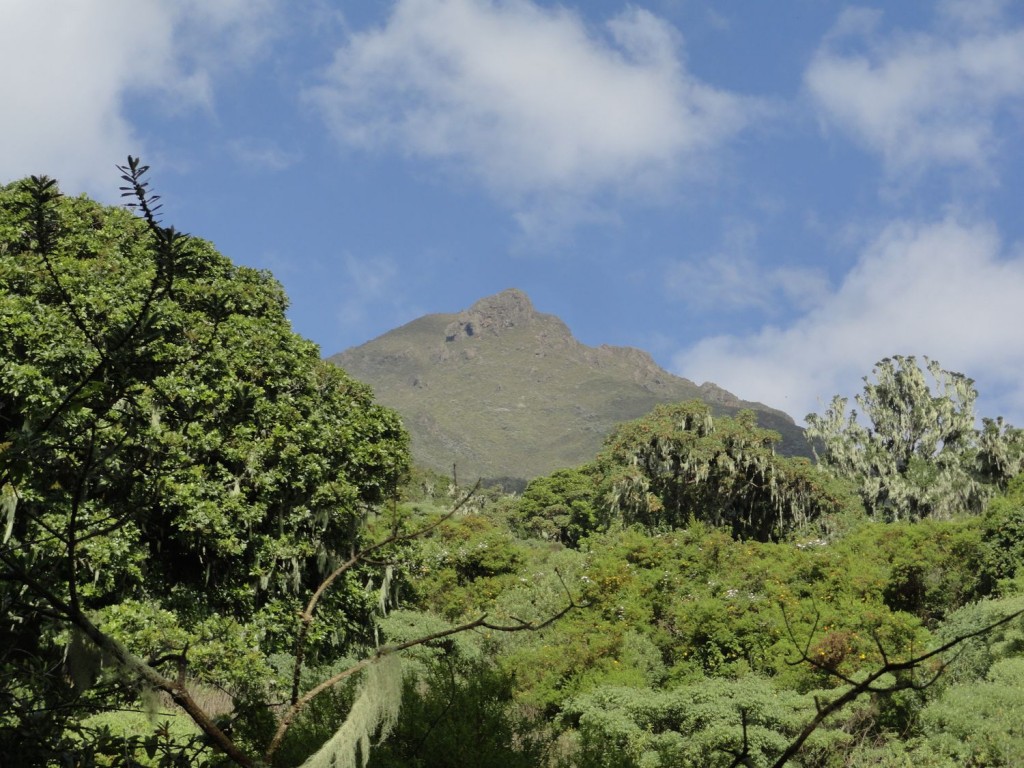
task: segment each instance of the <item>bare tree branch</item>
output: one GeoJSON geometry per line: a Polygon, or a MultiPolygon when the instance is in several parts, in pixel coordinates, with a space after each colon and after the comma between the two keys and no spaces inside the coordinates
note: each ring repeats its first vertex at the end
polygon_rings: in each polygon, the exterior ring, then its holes
{"type": "MultiPolygon", "coordinates": [[[[834,668],[817,660],[809,653],[810,638],[794,664],[806,663],[848,684],[850,688],[835,699],[823,704],[816,700],[817,713],[772,765],[772,768],[781,768],[799,752],[805,742],[826,719],[865,693],[888,695],[901,690],[923,690],[933,684],[946,668],[946,664],[941,664],[937,672],[925,682],[915,682],[912,674],[926,662],[940,656],[972,638],[983,636],[1023,615],[1024,609],[1014,612],[980,629],[960,635],[930,651],[901,661],[890,661],[880,640],[874,637],[884,663],[861,680],[844,675],[834,668]],[[910,671],[911,677],[883,686],[875,685],[882,676],[910,671]]],[[[791,626],[783,611],[784,619],[794,645],[798,648],[791,626]]],[[[819,620],[816,616],[815,629],[819,620]]]]}

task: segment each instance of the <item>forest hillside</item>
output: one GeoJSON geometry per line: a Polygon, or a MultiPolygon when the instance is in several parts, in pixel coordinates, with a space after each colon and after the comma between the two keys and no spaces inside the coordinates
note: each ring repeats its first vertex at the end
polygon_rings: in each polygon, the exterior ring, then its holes
{"type": "MultiPolygon", "coordinates": [[[[756,411],[717,408],[697,398],[663,403],[618,424],[579,463],[534,476],[519,494],[475,484],[414,464],[401,416],[290,328],[284,291],[269,273],[235,265],[206,242],[164,225],[144,164],[132,157],[120,170],[128,209],[63,196],[53,178],[31,177],[0,187],[0,762],[17,766],[405,768],[646,768],[1020,766],[1024,760],[1024,431],[977,412],[973,381],[931,359],[900,355],[878,361],[852,405],[839,397],[807,421],[815,458],[786,455],[756,411]]],[[[518,308],[532,355],[540,328],[556,330],[562,347],[612,369],[639,353],[581,350],[554,320],[534,316],[525,296],[510,292],[498,301],[518,308]]],[[[456,339],[457,358],[490,331],[472,312],[466,318],[420,324],[456,339]]]]}

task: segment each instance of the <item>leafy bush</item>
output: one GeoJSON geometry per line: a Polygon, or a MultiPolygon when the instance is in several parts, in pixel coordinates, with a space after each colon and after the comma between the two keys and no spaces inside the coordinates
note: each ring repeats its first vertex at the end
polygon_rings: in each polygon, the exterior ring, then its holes
{"type": "MultiPolygon", "coordinates": [[[[578,732],[577,753],[571,757],[571,764],[583,768],[726,768],[735,765],[736,756],[747,746],[747,765],[768,765],[785,747],[814,711],[810,697],[775,688],[769,681],[752,675],[736,680],[709,679],[669,690],[654,692],[628,688],[602,687],[569,700],[562,717],[578,732]]],[[[812,753],[849,739],[844,735],[821,732],[808,748],[812,753]]]]}
{"type": "Polygon", "coordinates": [[[933,750],[954,760],[956,764],[999,767],[1024,765],[1024,734],[1019,726],[1024,720],[1024,658],[1016,657],[997,661],[990,668],[984,680],[947,687],[938,699],[925,708],[921,716],[922,735],[933,750]]]}
{"type": "Polygon", "coordinates": [[[607,525],[607,521],[600,518],[597,482],[593,467],[559,470],[548,476],[535,479],[528,484],[517,504],[512,523],[516,530],[525,535],[559,542],[571,546],[577,546],[581,538],[607,525]]]}
{"type": "Polygon", "coordinates": [[[1011,480],[1006,490],[989,503],[984,514],[983,536],[986,548],[986,564],[992,571],[995,578],[1006,580],[1011,579],[1019,573],[1020,566],[1024,563],[1024,473],[1011,480]]]}

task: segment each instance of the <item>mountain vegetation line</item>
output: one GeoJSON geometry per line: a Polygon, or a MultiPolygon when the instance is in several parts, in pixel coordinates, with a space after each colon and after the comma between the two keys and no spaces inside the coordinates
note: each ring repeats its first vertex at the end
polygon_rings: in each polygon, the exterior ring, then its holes
{"type": "MultiPolygon", "coordinates": [[[[931,361],[901,355],[878,362],[849,416],[841,398],[807,422],[817,461],[776,452],[781,438],[750,411],[695,400],[661,405],[615,427],[588,461],[532,478],[519,495],[479,484],[470,490],[428,468],[412,466],[402,418],[288,328],[284,293],[269,274],[235,266],[205,242],[164,227],[142,163],[131,157],[121,170],[129,211],[61,196],[54,180],[34,176],[0,189],[0,756],[30,766],[458,766],[620,768],[696,766],[1020,765],[1024,758],[1019,722],[1024,710],[1024,433],[996,418],[976,422],[974,382],[931,361]]],[[[445,329],[454,340],[476,315],[445,329]]],[[[531,308],[518,301],[517,318],[536,321],[531,308]]]]}

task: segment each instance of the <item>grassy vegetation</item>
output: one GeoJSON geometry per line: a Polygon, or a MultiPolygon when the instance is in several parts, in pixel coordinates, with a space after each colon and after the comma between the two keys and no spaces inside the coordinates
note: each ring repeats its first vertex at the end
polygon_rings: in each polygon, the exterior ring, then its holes
{"type": "Polygon", "coordinates": [[[801,431],[788,416],[758,403],[747,403],[711,385],[702,387],[664,371],[640,350],[610,347],[588,347],[575,340],[561,319],[534,311],[527,298],[514,290],[484,300],[460,315],[432,315],[415,320],[364,345],[328,358],[358,379],[371,385],[380,402],[399,411],[412,437],[413,457],[422,465],[450,475],[453,462],[464,479],[510,477],[529,479],[591,460],[616,424],[643,416],[658,404],[705,398],[719,414],[734,414],[742,408],[755,408],[761,424],[783,435],[780,451],[789,455],[810,455],[801,431]],[[460,322],[480,328],[470,336],[461,329],[460,322]]]}

